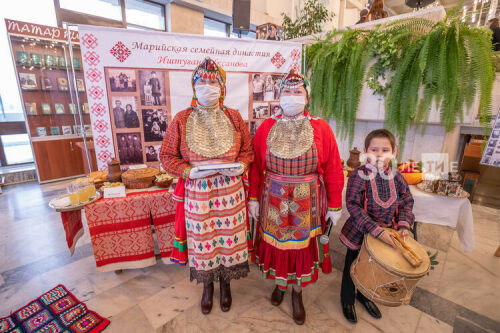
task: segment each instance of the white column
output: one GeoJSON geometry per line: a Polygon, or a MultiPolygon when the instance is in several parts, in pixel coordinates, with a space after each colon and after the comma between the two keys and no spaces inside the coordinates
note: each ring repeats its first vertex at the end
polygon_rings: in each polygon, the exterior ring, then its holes
{"type": "Polygon", "coordinates": [[[346,0],[340,0],[340,4],[338,16],[338,27],[339,29],[344,27],[344,16],[346,8],[346,0]]]}

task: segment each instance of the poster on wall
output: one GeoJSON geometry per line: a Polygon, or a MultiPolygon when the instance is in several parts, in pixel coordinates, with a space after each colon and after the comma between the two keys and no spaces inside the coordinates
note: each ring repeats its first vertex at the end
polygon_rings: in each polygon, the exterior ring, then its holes
{"type": "Polygon", "coordinates": [[[239,111],[253,135],[260,124],[267,118],[279,111],[278,85],[283,75],[293,68],[301,72],[302,45],[296,43],[263,41],[229,38],[222,38],[129,30],[81,25],[79,29],[84,72],[98,166],[100,170],[106,169],[108,161],[116,156],[122,165],[146,164],[155,167],[159,165],[158,155],[164,134],[170,123],[177,113],[189,107],[192,98],[191,75],[194,68],[207,56],[215,60],[227,73],[227,94],[224,105],[239,111]]]}
{"type": "Polygon", "coordinates": [[[481,164],[486,165],[497,167],[500,167],[500,109],[497,113],[488,141],[484,149],[483,154],[481,161],[481,164]]]}

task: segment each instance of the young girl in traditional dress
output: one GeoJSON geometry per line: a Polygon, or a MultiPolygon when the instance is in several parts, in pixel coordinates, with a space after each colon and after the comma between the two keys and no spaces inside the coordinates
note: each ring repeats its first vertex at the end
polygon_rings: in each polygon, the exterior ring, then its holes
{"type": "Polygon", "coordinates": [[[280,87],[280,104],[283,112],[265,120],[258,129],[254,137],[255,159],[250,171],[250,192],[249,215],[259,221],[256,235],[254,260],[265,278],[274,279],[275,287],[271,297],[271,303],[276,306],[280,305],[288,285],[293,285],[292,294],[293,318],[296,324],[304,324],[306,314],[302,301],[302,287],[317,281],[320,266],[326,274],[332,270],[327,245],[318,244],[318,238],[322,234],[327,218],[335,224],[341,214],[341,199],[344,180],[337,145],[332,130],[327,122],[310,114],[307,110],[308,101],[307,80],[300,74],[292,70],[283,80],[280,87]]]}
{"type": "Polygon", "coordinates": [[[357,323],[357,318],[354,305],[356,298],[360,301],[371,316],[375,318],[381,318],[381,314],[377,306],[358,291],[357,295],[350,273],[351,265],[357,257],[365,234],[369,233],[386,243],[393,246],[391,238],[382,228],[395,228],[403,238],[409,236],[409,231],[414,222],[414,216],[412,212],[413,204],[413,199],[406,181],[399,172],[392,170],[389,163],[396,154],[397,149],[394,135],[384,128],[370,132],[365,139],[365,152],[367,156],[367,163],[354,170],[348,180],[346,195],[346,206],[350,216],[343,227],[340,236],[340,240],[347,248],[341,288],[341,300],[343,313],[347,320],[353,323],[357,323]]]}

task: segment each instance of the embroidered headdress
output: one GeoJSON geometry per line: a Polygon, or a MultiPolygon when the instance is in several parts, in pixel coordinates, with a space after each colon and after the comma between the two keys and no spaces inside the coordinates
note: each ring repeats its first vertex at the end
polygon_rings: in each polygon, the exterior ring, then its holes
{"type": "Polygon", "coordinates": [[[289,73],[283,78],[279,85],[280,91],[284,88],[296,88],[302,86],[306,89],[306,92],[309,85],[309,83],[307,79],[302,74],[297,72],[293,69],[291,69],[289,73]]]}
{"type": "Polygon", "coordinates": [[[222,107],[222,104],[225,97],[226,91],[226,74],[224,70],[213,60],[209,57],[206,57],[194,70],[192,74],[192,79],[193,97],[191,105],[196,107],[196,102],[197,100],[194,87],[196,82],[201,78],[210,79],[215,79],[218,81],[221,88],[220,106],[222,107]]]}

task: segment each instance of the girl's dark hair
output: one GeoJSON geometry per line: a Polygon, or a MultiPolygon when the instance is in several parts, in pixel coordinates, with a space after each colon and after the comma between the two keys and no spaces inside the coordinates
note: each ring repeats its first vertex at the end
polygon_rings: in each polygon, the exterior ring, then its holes
{"type": "Polygon", "coordinates": [[[375,138],[387,138],[390,142],[393,151],[395,151],[396,145],[396,140],[393,134],[389,131],[385,129],[378,129],[371,132],[366,136],[364,146],[365,144],[365,149],[367,150],[370,145],[372,139],[375,138]]]}

